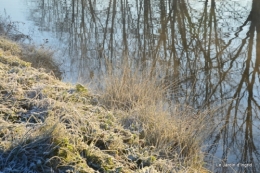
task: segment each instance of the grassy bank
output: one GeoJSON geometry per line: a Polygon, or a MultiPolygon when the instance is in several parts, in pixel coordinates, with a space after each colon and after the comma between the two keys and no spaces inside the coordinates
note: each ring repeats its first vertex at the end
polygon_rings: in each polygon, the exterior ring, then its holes
{"type": "Polygon", "coordinates": [[[68,84],[59,80],[50,72],[42,68],[33,68],[30,62],[24,62],[21,58],[33,62],[38,53],[28,59],[22,52],[24,47],[0,37],[0,146],[0,172],[78,172],[82,173],[101,172],[120,172],[124,173],[139,172],[208,172],[203,167],[203,155],[200,147],[202,143],[205,119],[209,112],[203,112],[194,116],[192,109],[187,106],[176,106],[170,110],[165,108],[163,102],[164,92],[167,86],[148,79],[144,76],[138,77],[125,67],[121,76],[108,75],[105,90],[98,96],[94,95],[84,86],[80,84],[74,85],[68,84]]]}

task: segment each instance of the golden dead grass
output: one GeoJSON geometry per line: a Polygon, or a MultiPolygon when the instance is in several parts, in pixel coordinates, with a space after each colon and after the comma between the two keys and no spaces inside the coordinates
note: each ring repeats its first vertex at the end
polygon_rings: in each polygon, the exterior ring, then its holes
{"type": "Polygon", "coordinates": [[[144,74],[140,76],[137,71],[133,72],[128,66],[123,66],[120,74],[118,75],[110,72],[108,76],[106,77],[105,82],[105,90],[102,94],[106,105],[110,107],[127,110],[131,109],[134,107],[141,106],[154,105],[162,99],[165,91],[163,84],[157,84],[157,80],[149,80],[148,76],[144,74]]]}
{"type": "Polygon", "coordinates": [[[159,163],[155,169],[166,172],[175,170],[177,172],[207,172],[203,167],[203,155],[201,152],[201,145],[206,134],[204,132],[208,126],[206,125],[211,113],[210,111],[205,111],[197,114],[192,108],[186,105],[169,105],[169,100],[165,100],[169,86],[165,86],[163,82],[149,76],[143,73],[142,74],[137,71],[131,70],[128,65],[123,65],[121,73],[116,73],[110,72],[105,81],[105,88],[102,95],[103,104],[113,110],[119,111],[124,111],[124,113],[119,113],[119,117],[123,126],[126,128],[136,132],[139,134],[139,145],[143,148],[152,148],[150,153],[156,153],[157,158],[169,159],[173,163],[167,166],[162,168],[159,163]]]}
{"type": "Polygon", "coordinates": [[[54,52],[54,51],[44,48],[36,48],[36,46],[23,44],[20,45],[6,38],[0,36],[0,48],[4,51],[6,55],[8,54],[10,55],[19,56],[19,58],[27,62],[30,62],[32,67],[37,68],[44,68],[48,73],[51,72],[58,78],[61,79],[62,75],[57,64],[55,63],[53,58],[54,52]]]}

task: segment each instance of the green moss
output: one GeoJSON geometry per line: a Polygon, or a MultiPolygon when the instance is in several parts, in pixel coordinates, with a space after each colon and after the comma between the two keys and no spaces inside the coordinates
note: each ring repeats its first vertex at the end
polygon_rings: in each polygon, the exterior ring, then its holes
{"type": "Polygon", "coordinates": [[[151,156],[150,159],[150,160],[153,164],[154,161],[156,161],[156,157],[155,156],[151,156]]]}
{"type": "Polygon", "coordinates": [[[108,155],[101,152],[102,151],[88,149],[84,149],[83,151],[83,155],[85,156],[88,163],[90,167],[93,167],[95,169],[102,169],[107,172],[109,171],[113,171],[116,167],[116,166],[111,156],[108,155]]]}
{"type": "Polygon", "coordinates": [[[62,148],[58,150],[58,156],[63,158],[67,159],[68,155],[67,151],[62,148]]]}
{"type": "Polygon", "coordinates": [[[76,92],[83,93],[83,94],[87,94],[88,92],[88,90],[82,85],[81,84],[77,84],[76,87],[76,92]]]}
{"type": "Polygon", "coordinates": [[[80,153],[80,149],[79,146],[75,146],[72,144],[70,142],[68,138],[58,138],[53,140],[54,143],[59,145],[59,147],[55,153],[55,155],[62,159],[66,164],[67,165],[71,165],[79,172],[85,173],[89,172],[93,172],[88,166],[85,159],[81,157],[80,153]]]}
{"type": "Polygon", "coordinates": [[[67,138],[56,138],[53,140],[54,144],[62,146],[69,144],[69,139],[67,138]]]}
{"type": "Polygon", "coordinates": [[[112,124],[114,123],[110,120],[107,120],[104,122],[110,126],[114,125],[112,124]]]}

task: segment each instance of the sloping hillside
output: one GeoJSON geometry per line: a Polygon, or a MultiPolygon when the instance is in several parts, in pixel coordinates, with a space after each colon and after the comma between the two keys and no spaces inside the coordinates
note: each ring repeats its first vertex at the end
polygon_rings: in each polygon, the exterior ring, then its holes
{"type": "MultiPolygon", "coordinates": [[[[189,161],[184,161],[183,156],[177,153],[181,153],[189,147],[183,147],[183,151],[180,151],[180,147],[172,148],[172,146],[186,146],[190,144],[182,142],[177,138],[175,143],[173,139],[169,139],[172,143],[168,151],[162,152],[162,149],[145,142],[149,136],[144,136],[142,132],[127,128],[123,126],[121,118],[129,113],[122,111],[114,111],[106,109],[95,95],[90,92],[86,87],[80,84],[72,85],[59,80],[42,68],[36,69],[31,67],[31,63],[23,61],[19,58],[22,48],[17,44],[0,37],[0,172],[8,173],[21,172],[78,172],[82,173],[101,172],[123,172],[121,173],[139,172],[206,172],[202,166],[203,162],[200,153],[193,157],[189,156],[189,161]],[[170,153],[169,150],[175,150],[170,153]]],[[[191,137],[190,131],[187,131],[187,137],[191,137]]],[[[183,126],[182,129],[188,129],[183,126]]]]}

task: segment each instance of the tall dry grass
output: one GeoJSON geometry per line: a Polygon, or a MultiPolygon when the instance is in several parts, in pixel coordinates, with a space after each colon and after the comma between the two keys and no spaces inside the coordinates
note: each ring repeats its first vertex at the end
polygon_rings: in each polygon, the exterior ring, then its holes
{"type": "Polygon", "coordinates": [[[158,102],[162,101],[164,94],[166,90],[166,86],[161,82],[154,80],[150,80],[148,74],[143,73],[141,74],[137,70],[133,71],[128,65],[124,65],[120,71],[115,72],[109,71],[107,76],[105,78],[105,89],[102,94],[104,99],[103,100],[105,105],[109,107],[118,109],[129,110],[136,107],[151,105],[157,105],[158,102]]]}
{"type": "Polygon", "coordinates": [[[46,48],[42,47],[38,48],[34,45],[24,44],[16,44],[18,43],[12,41],[5,37],[1,36],[0,37],[0,49],[1,49],[7,53],[9,53],[12,55],[18,56],[18,57],[27,62],[30,62],[32,67],[39,69],[40,68],[44,68],[46,72],[51,73],[56,77],[60,79],[62,78],[62,73],[59,68],[60,65],[57,64],[54,59],[54,51],[48,48],[46,48]]]}
{"type": "Polygon", "coordinates": [[[22,52],[21,59],[28,62],[32,63],[32,67],[37,68],[37,69],[42,68],[46,69],[47,72],[51,72],[56,77],[59,79],[63,78],[62,77],[62,73],[60,70],[60,65],[57,64],[54,59],[54,55],[55,51],[48,48],[42,47],[38,48],[34,45],[27,45],[23,44],[22,47],[22,52]]]}
{"type": "Polygon", "coordinates": [[[139,142],[140,147],[152,147],[157,153],[159,158],[170,159],[174,164],[164,171],[174,170],[178,167],[183,167],[179,170],[184,170],[188,172],[202,172],[206,170],[203,167],[203,155],[201,151],[201,145],[206,134],[203,132],[208,128],[211,111],[206,111],[198,113],[192,108],[187,105],[175,105],[169,104],[169,100],[166,100],[166,95],[169,91],[168,88],[175,88],[166,85],[155,76],[155,77],[148,76],[149,73],[141,73],[137,70],[132,70],[128,64],[124,64],[119,72],[110,71],[105,79],[105,86],[102,94],[102,104],[106,105],[109,108],[117,111],[120,110],[128,113],[120,114],[119,118],[124,127],[138,132],[140,143],[139,142]]]}

